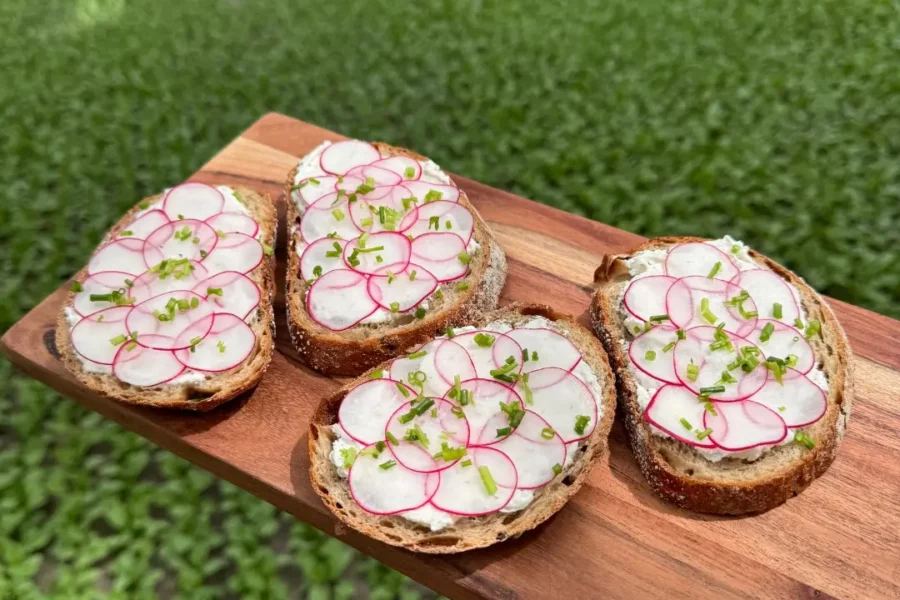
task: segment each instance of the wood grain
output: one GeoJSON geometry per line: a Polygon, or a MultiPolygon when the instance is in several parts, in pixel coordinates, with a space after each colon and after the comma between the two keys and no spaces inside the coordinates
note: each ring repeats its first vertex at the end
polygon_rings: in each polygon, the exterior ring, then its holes
{"type": "MultiPolygon", "coordinates": [[[[317,400],[335,389],[340,383],[312,373],[297,361],[284,334],[283,292],[278,296],[278,352],[260,387],[210,414],[192,415],[122,406],[103,399],[80,386],[53,354],[53,326],[65,292],[60,288],[8,331],[2,340],[2,350],[21,370],[98,412],[443,593],[454,598],[536,598],[672,596],[698,598],[827,596],[865,598],[900,597],[900,344],[900,322],[839,302],[830,301],[849,334],[859,375],[858,398],[841,453],[828,473],[797,498],[763,515],[736,519],[693,515],[666,505],[650,493],[627,447],[621,427],[614,427],[609,462],[597,466],[583,490],[556,516],[533,533],[489,549],[448,557],[426,557],[384,546],[339,525],[311,490],[307,476],[306,427],[317,400]]],[[[460,178],[456,178],[495,232],[510,258],[510,275],[501,300],[545,302],[579,317],[586,324],[592,274],[604,253],[625,251],[643,238],[460,178]]],[[[264,117],[198,171],[194,179],[212,183],[241,183],[278,197],[284,177],[299,156],[336,134],[272,113],[264,117]]]]}

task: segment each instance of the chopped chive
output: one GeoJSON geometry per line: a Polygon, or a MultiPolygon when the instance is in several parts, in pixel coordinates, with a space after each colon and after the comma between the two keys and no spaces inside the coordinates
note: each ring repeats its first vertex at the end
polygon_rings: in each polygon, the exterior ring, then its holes
{"type": "Polygon", "coordinates": [[[553,439],[555,435],[555,431],[551,428],[547,427],[549,428],[543,428],[541,431],[541,437],[544,439],[548,440],[553,439]]]}
{"type": "Polygon", "coordinates": [[[448,326],[445,331],[445,335],[449,338],[451,338],[455,337],[455,334],[452,327],[448,326]]]}
{"type": "Polygon", "coordinates": [[[349,447],[340,451],[343,460],[343,466],[346,470],[352,467],[358,454],[357,449],[353,447],[349,447]]]}
{"type": "Polygon", "coordinates": [[[665,321],[669,321],[671,317],[667,314],[662,314],[660,315],[656,315],[649,317],[649,321],[653,323],[659,323],[665,321]]]}
{"type": "Polygon", "coordinates": [[[417,319],[421,319],[425,317],[426,313],[425,309],[421,307],[418,307],[415,312],[415,316],[417,319]]]}
{"type": "Polygon", "coordinates": [[[408,398],[410,394],[409,390],[401,383],[397,382],[396,385],[397,389],[400,391],[403,396],[408,398]]]}
{"type": "Polygon", "coordinates": [[[536,351],[532,351],[531,358],[532,361],[538,361],[539,359],[538,352],[536,351]]]}
{"type": "Polygon", "coordinates": [[[495,340],[495,336],[484,333],[479,333],[474,336],[474,340],[476,344],[480,347],[491,347],[495,340]]]}
{"type": "Polygon", "coordinates": [[[399,442],[395,436],[389,431],[387,432],[386,433],[386,439],[394,446],[398,446],[399,442]]]}
{"type": "Polygon", "coordinates": [[[765,325],[760,334],[759,338],[761,342],[767,342],[770,338],[774,330],[774,325],[770,322],[765,325]]]}
{"type": "Polygon", "coordinates": [[[417,274],[417,272],[416,270],[412,270],[409,276],[409,280],[414,282],[417,274]]]}
{"type": "Polygon", "coordinates": [[[391,302],[390,305],[390,311],[393,313],[397,313],[399,310],[399,302],[391,302]]]}
{"type": "Polygon", "coordinates": [[[814,335],[819,334],[821,337],[821,325],[820,321],[816,320],[810,320],[807,326],[805,335],[807,340],[811,339],[814,335]]]}
{"type": "Polygon", "coordinates": [[[575,432],[579,435],[583,435],[587,426],[590,421],[590,417],[583,415],[578,415],[576,418],[576,422],[574,428],[575,432]]]}
{"type": "Polygon", "coordinates": [[[676,330],[676,336],[678,340],[685,340],[686,338],[686,334],[683,329],[680,329],[676,330]]]}
{"type": "Polygon", "coordinates": [[[70,290],[77,293],[83,291],[83,287],[81,283],[77,281],[73,281],[70,287],[70,290]]]}
{"type": "Polygon", "coordinates": [[[208,253],[204,250],[201,249],[200,252],[201,258],[206,258],[208,255],[208,253]]]}
{"type": "Polygon", "coordinates": [[[648,350],[645,354],[645,359],[649,361],[651,361],[655,360],[656,356],[656,352],[652,350],[648,350]]]}
{"type": "Polygon", "coordinates": [[[672,341],[664,346],[662,349],[663,352],[666,353],[670,351],[675,347],[676,343],[676,341],[672,341]]]}
{"type": "Polygon", "coordinates": [[[369,378],[372,379],[379,379],[383,377],[384,372],[381,368],[370,373],[369,378]]]}
{"type": "Polygon", "coordinates": [[[438,190],[430,189],[426,194],[424,198],[424,203],[428,203],[441,200],[443,195],[442,192],[436,191],[438,190]]]}
{"type": "Polygon", "coordinates": [[[497,486],[487,466],[479,466],[478,470],[485,488],[489,496],[495,494],[497,490],[497,486]]]}
{"type": "Polygon", "coordinates": [[[273,247],[263,243],[264,244],[261,244],[265,255],[268,256],[272,256],[274,253],[274,249],[273,247]]]}
{"type": "Polygon", "coordinates": [[[434,226],[435,231],[438,231],[440,226],[440,220],[438,216],[429,217],[428,230],[431,230],[432,226],[434,226]]]}
{"type": "Polygon", "coordinates": [[[322,268],[320,265],[316,265],[313,269],[313,276],[317,278],[322,276],[323,270],[322,272],[322,268]]]}
{"type": "Polygon", "coordinates": [[[779,319],[781,319],[783,314],[782,309],[782,305],[779,303],[774,303],[773,306],[773,314],[774,318],[779,319]]]}
{"type": "Polygon", "coordinates": [[[693,429],[692,425],[691,424],[686,418],[682,417],[680,420],[681,425],[686,429],[689,431],[693,429]]]}
{"type": "Polygon", "coordinates": [[[815,442],[804,432],[799,431],[795,433],[794,439],[794,443],[805,446],[806,448],[812,450],[815,446],[815,442]]]}
{"type": "Polygon", "coordinates": [[[709,436],[712,432],[712,428],[708,428],[702,431],[698,432],[697,432],[696,436],[698,440],[703,440],[709,436]]]}
{"type": "Polygon", "coordinates": [[[442,291],[439,288],[435,293],[435,297],[440,300],[443,300],[444,296],[442,291]]]}
{"type": "Polygon", "coordinates": [[[707,277],[709,279],[713,279],[715,276],[720,270],[722,265],[721,261],[719,261],[715,263],[715,264],[712,268],[707,277]]]}
{"type": "Polygon", "coordinates": [[[451,230],[452,228],[452,223],[450,220],[446,220],[445,223],[445,227],[447,230],[451,230]]]}
{"type": "Polygon", "coordinates": [[[785,362],[787,366],[792,368],[796,366],[798,362],[799,358],[797,355],[792,354],[788,354],[785,359],[785,362]]]}
{"type": "Polygon", "coordinates": [[[562,466],[558,463],[556,463],[552,468],[553,472],[555,475],[559,475],[562,471],[562,466]]]}
{"type": "Polygon", "coordinates": [[[148,201],[142,201],[138,203],[138,207],[143,210],[149,208],[150,204],[148,201]]]}
{"type": "Polygon", "coordinates": [[[404,174],[407,179],[413,179],[415,176],[415,169],[412,167],[408,167],[404,169],[404,174]]]}
{"type": "Polygon", "coordinates": [[[509,427],[503,427],[505,428],[500,428],[496,430],[496,437],[501,437],[506,436],[511,434],[511,428],[509,427]]]}
{"type": "Polygon", "coordinates": [[[307,179],[307,182],[313,185],[320,185],[320,181],[318,179],[311,177],[307,179]]]}
{"type": "Polygon", "coordinates": [[[380,251],[384,250],[384,246],[375,246],[377,247],[365,248],[360,247],[354,250],[357,251],[361,253],[368,253],[373,252],[380,251]]]}
{"type": "Polygon", "coordinates": [[[129,230],[124,230],[119,233],[120,236],[129,236],[133,235],[133,231],[129,230]]]}
{"type": "Polygon", "coordinates": [[[779,406],[778,408],[779,412],[785,412],[786,408],[785,406],[779,406]]]}
{"type": "Polygon", "coordinates": [[[705,320],[711,324],[715,323],[717,321],[717,317],[710,311],[709,306],[709,300],[706,298],[701,298],[701,315],[705,320]]]}
{"type": "Polygon", "coordinates": [[[740,251],[740,246],[736,244],[731,247],[731,253],[734,254],[738,254],[740,251]]]}
{"type": "Polygon", "coordinates": [[[226,347],[223,341],[219,340],[217,343],[217,347],[220,353],[225,353],[226,349],[226,347]]]}
{"type": "Polygon", "coordinates": [[[224,294],[222,288],[214,288],[208,287],[207,290],[207,295],[215,295],[220,297],[224,294]]]}
{"type": "Polygon", "coordinates": [[[456,284],[456,289],[459,291],[463,291],[468,290],[469,286],[468,282],[461,282],[456,284]]]}
{"type": "Polygon", "coordinates": [[[469,254],[464,251],[458,255],[458,259],[462,264],[467,265],[469,264],[471,259],[470,258],[469,254]]]}
{"type": "Polygon", "coordinates": [[[114,337],[109,340],[112,345],[116,346],[120,345],[125,342],[128,338],[125,334],[121,334],[114,337]]]}
{"type": "Polygon", "coordinates": [[[472,465],[472,461],[469,459],[466,460],[461,462],[461,466],[464,467],[468,467],[472,465]]]}
{"type": "Polygon", "coordinates": [[[343,212],[339,209],[334,209],[332,212],[333,217],[339,222],[344,220],[345,216],[343,212]]]}
{"type": "Polygon", "coordinates": [[[423,357],[427,355],[427,351],[421,350],[420,351],[413,353],[409,354],[408,357],[410,359],[414,359],[423,357]]]}
{"type": "Polygon", "coordinates": [[[395,466],[397,464],[395,460],[391,459],[379,465],[379,468],[383,470],[388,470],[395,466]]]}
{"type": "Polygon", "coordinates": [[[129,342],[125,347],[125,350],[129,352],[133,351],[137,346],[136,342],[132,341],[133,342],[129,342]]]}
{"type": "Polygon", "coordinates": [[[725,393],[725,385],[716,385],[714,386],[704,387],[700,388],[700,395],[708,395],[716,393],[725,393]]]}
{"type": "MultiPolygon", "coordinates": [[[[222,231],[220,230],[216,230],[216,233],[219,238],[222,239],[226,238],[226,234],[222,231]]],[[[184,228],[187,229],[187,227],[184,228]]]]}

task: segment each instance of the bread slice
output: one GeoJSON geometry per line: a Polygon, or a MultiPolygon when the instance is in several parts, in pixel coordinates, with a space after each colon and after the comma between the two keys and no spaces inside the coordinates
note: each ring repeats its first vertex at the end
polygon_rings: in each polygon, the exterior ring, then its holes
{"type": "MultiPolygon", "coordinates": [[[[319,372],[335,376],[354,376],[437,335],[449,326],[472,321],[484,312],[496,308],[507,274],[507,266],[505,254],[464,192],[460,191],[459,203],[466,207],[474,217],[474,238],[482,248],[469,263],[469,272],[463,280],[469,284],[468,289],[461,291],[456,288],[456,282],[441,284],[442,299],[430,298],[431,308],[423,319],[414,319],[410,316],[408,322],[400,324],[357,325],[347,330],[336,332],[323,327],[310,318],[306,308],[306,295],[310,285],[300,275],[300,257],[296,251],[299,234],[294,233],[300,215],[291,198],[297,167],[289,173],[285,188],[289,232],[286,306],[289,330],[293,344],[303,361],[319,372]]],[[[383,157],[404,156],[423,162],[429,159],[416,153],[380,142],[372,142],[383,157]]]]}
{"type": "MultiPolygon", "coordinates": [[[[263,257],[262,263],[248,275],[259,287],[261,293],[257,319],[251,327],[256,336],[256,347],[241,367],[236,370],[211,375],[201,383],[167,384],[149,388],[131,386],[110,375],[85,372],[72,344],[70,332],[71,328],[66,318],[65,307],[71,306],[76,292],[69,291],[57,321],[56,334],[56,345],[64,364],[89,389],[106,397],[129,404],[195,411],[208,411],[252,388],[260,381],[270,362],[274,346],[275,327],[273,309],[275,257],[274,253],[263,257]]],[[[270,198],[249,188],[229,186],[238,193],[259,225],[261,243],[271,248],[275,247],[277,227],[277,214],[270,198]]],[[[160,194],[146,198],[131,209],[113,226],[100,245],[109,241],[132,220],[141,207],[158,202],[164,196],[160,194]]],[[[86,266],[71,279],[80,283],[88,277],[86,266]]]]}
{"type": "Polygon", "coordinates": [[[314,489],[329,509],[344,523],[382,542],[420,552],[435,554],[454,553],[488,546],[520,535],[536,527],[557,512],[582,486],[594,465],[607,453],[609,432],[614,418],[615,402],[614,378],[605,352],[589,331],[578,325],[570,318],[544,305],[515,303],[482,316],[471,324],[477,328],[498,321],[514,326],[536,316],[548,319],[553,330],[567,337],[578,349],[598,380],[601,390],[599,419],[595,429],[589,437],[581,441],[569,466],[536,494],[534,500],[523,510],[512,513],[496,513],[479,517],[461,517],[454,524],[437,532],[399,516],[376,516],[362,510],[351,496],[347,480],[340,477],[329,456],[335,436],[331,428],[337,421],[338,408],[349,390],[370,377],[368,372],[320,403],[312,418],[309,431],[310,477],[314,489]]]}
{"type": "Polygon", "coordinates": [[[674,439],[652,434],[637,399],[636,383],[629,369],[629,359],[622,342],[627,339],[619,305],[621,293],[631,277],[624,260],[642,251],[668,248],[676,244],[707,241],[701,238],[685,237],[664,237],[650,240],[623,255],[607,255],[595,273],[595,293],[591,307],[592,323],[609,356],[617,377],[619,403],[634,454],[644,475],[655,492],[677,506],[703,513],[738,514],[764,511],[779,505],[802,491],[832,463],[848,422],[853,396],[851,353],[846,337],[828,304],[797,275],[751,249],[748,255],[762,268],[772,271],[799,290],[802,307],[810,319],[821,321],[821,335],[809,340],[829,383],[826,414],[818,421],[803,429],[815,442],[815,449],[809,450],[798,444],[779,445],[771,448],[755,461],[724,457],[720,462],[709,461],[693,448],[674,439]]]}

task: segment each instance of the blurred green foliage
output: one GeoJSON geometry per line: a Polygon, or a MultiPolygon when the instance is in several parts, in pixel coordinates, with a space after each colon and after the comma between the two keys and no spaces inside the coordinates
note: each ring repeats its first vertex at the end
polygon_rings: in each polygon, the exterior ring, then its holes
{"type": "MultiPolygon", "coordinates": [[[[889,0],[716,0],[428,1],[336,1],[4,0],[0,7],[0,182],[0,332],[7,328],[82,265],[103,233],[135,200],[183,179],[264,112],[277,110],[358,138],[382,139],[423,152],[455,172],[637,233],[719,235],[728,231],[799,272],[822,292],[900,318],[900,69],[900,7],[889,0]]],[[[172,597],[414,598],[427,593],[398,575],[113,425],[19,375],[0,360],[0,598],[93,598],[100,589],[113,598],[172,597]]]]}

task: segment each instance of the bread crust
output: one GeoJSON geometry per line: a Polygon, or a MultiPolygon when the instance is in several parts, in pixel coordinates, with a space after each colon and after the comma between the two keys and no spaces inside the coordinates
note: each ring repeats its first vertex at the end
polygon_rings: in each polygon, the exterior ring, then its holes
{"type": "MultiPolygon", "coordinates": [[[[296,251],[296,238],[292,229],[297,222],[298,214],[291,197],[296,171],[296,166],[288,175],[284,190],[287,208],[288,230],[288,265],[286,277],[286,300],[288,328],[293,345],[304,362],[321,373],[334,376],[355,376],[441,333],[449,326],[472,321],[482,313],[496,308],[507,274],[506,257],[479,214],[461,189],[459,202],[471,212],[474,218],[474,237],[482,249],[470,264],[470,272],[464,280],[470,283],[466,291],[455,290],[455,283],[442,286],[445,299],[438,310],[430,311],[425,318],[389,328],[383,327],[355,326],[345,331],[334,332],[314,322],[306,311],[305,300],[308,284],[299,276],[300,257],[296,251]]],[[[429,159],[416,153],[380,142],[372,142],[383,156],[407,156],[420,161],[429,159]]]]}
{"type": "Polygon", "coordinates": [[[797,275],[752,249],[748,253],[761,267],[770,269],[799,290],[803,307],[811,319],[818,319],[822,324],[822,337],[810,340],[829,381],[828,407],[822,419],[806,429],[817,443],[810,451],[796,444],[777,446],[752,463],[737,459],[723,459],[719,464],[708,461],[687,445],[672,439],[653,435],[642,415],[633,378],[629,372],[627,355],[620,342],[625,336],[617,299],[630,274],[623,260],[643,250],[662,249],[677,244],[708,241],[697,237],[663,237],[650,240],[622,255],[607,255],[594,274],[595,291],[590,310],[595,332],[605,347],[616,375],[619,403],[634,455],[651,488],[664,499],[680,507],[698,512],[729,515],[762,512],[779,505],[802,491],[827,470],[834,459],[847,425],[854,394],[851,352],[846,336],[826,302],[797,275]]]}
{"type": "MultiPolygon", "coordinates": [[[[85,372],[71,342],[71,327],[66,319],[64,309],[72,304],[75,292],[69,292],[58,317],[56,329],[56,345],[64,364],[87,387],[103,396],[128,404],[204,412],[212,409],[256,386],[269,366],[274,348],[275,324],[273,309],[273,299],[275,288],[275,256],[273,252],[249,275],[259,287],[261,294],[257,320],[252,327],[257,339],[257,345],[249,358],[237,369],[212,376],[201,383],[168,384],[153,388],[140,388],[123,383],[112,375],[89,373],[85,372]]],[[[275,249],[277,226],[277,214],[270,198],[251,189],[238,186],[229,186],[240,194],[261,229],[261,243],[275,249]]],[[[143,202],[153,203],[162,198],[161,194],[146,198],[129,210],[111,229],[100,245],[109,241],[132,220],[143,202]]],[[[80,283],[88,277],[86,266],[71,279],[80,283]]]]}
{"type": "Polygon", "coordinates": [[[582,353],[585,360],[596,374],[601,385],[603,416],[591,436],[583,441],[569,467],[536,495],[532,503],[521,511],[506,514],[496,513],[481,517],[460,518],[452,527],[436,532],[398,516],[381,517],[367,513],[358,507],[350,495],[346,480],[339,477],[329,455],[334,436],[329,427],[337,422],[338,408],[348,392],[370,376],[368,372],[320,403],[312,418],[309,431],[310,479],[313,487],[325,504],[342,522],[382,542],[420,552],[434,554],[448,554],[484,547],[519,536],[536,527],[556,513],[582,486],[594,465],[608,453],[608,438],[614,417],[616,398],[613,374],[603,348],[589,331],[576,324],[572,318],[561,314],[544,305],[515,303],[484,315],[471,325],[479,327],[497,319],[512,323],[524,321],[533,316],[542,316],[554,322],[554,327],[565,332],[582,353]]]}

